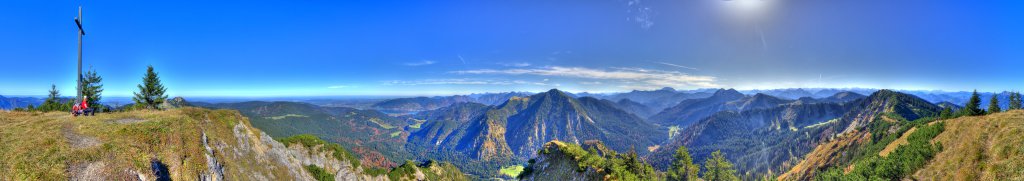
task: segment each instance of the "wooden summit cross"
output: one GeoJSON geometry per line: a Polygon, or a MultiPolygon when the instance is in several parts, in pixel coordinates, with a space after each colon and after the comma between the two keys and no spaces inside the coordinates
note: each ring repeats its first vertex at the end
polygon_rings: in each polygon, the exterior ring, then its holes
{"type": "Polygon", "coordinates": [[[82,38],[85,34],[82,24],[82,9],[80,5],[77,18],[75,16],[75,22],[78,28],[78,66],[77,91],[76,103],[82,100],[82,87],[83,89],[82,80],[82,38]]]}

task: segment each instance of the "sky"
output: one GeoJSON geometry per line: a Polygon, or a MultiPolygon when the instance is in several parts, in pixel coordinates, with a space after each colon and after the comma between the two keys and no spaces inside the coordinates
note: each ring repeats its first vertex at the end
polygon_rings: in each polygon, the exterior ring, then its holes
{"type": "Polygon", "coordinates": [[[44,95],[53,83],[66,95],[73,95],[76,70],[77,29],[73,22],[79,6],[83,7],[84,37],[83,68],[92,68],[103,78],[104,96],[130,96],[140,82],[148,64],[154,66],[171,96],[221,96],[225,97],[264,96],[448,95],[479,92],[540,91],[555,88],[575,92],[614,92],[672,87],[678,89],[717,88],[759,89],[786,88],[846,87],[960,91],[965,90],[996,91],[1024,89],[1024,1],[869,0],[847,1],[797,0],[628,0],[408,1],[56,1],[10,1],[0,8],[0,95],[44,95]]]}

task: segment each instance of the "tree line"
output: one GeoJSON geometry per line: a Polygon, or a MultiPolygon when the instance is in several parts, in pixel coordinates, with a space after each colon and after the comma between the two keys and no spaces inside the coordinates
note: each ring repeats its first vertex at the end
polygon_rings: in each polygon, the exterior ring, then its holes
{"type": "MultiPolygon", "coordinates": [[[[955,112],[949,107],[944,108],[939,117],[943,119],[946,119],[964,116],[976,116],[1002,112],[1004,111],[1001,106],[998,98],[999,94],[994,94],[990,97],[988,108],[983,110],[981,107],[981,101],[980,94],[975,90],[968,101],[963,108],[955,112]]],[[[1008,99],[1009,102],[1006,110],[1015,110],[1022,109],[1022,96],[1020,92],[1009,92],[1008,99]]]]}
{"type": "MultiPolygon", "coordinates": [[[[118,107],[101,104],[103,88],[102,78],[95,70],[90,68],[82,77],[82,95],[87,97],[86,103],[99,112],[107,112],[117,110],[156,109],[162,109],[161,105],[167,100],[166,89],[162,84],[158,74],[150,64],[144,74],[142,84],[137,84],[138,92],[134,92],[133,100],[134,104],[118,107]]],[[[73,98],[69,98],[61,97],[61,91],[58,90],[55,84],[51,84],[51,88],[48,92],[47,98],[38,106],[34,106],[30,105],[25,108],[17,108],[16,111],[38,111],[42,112],[59,111],[70,112],[75,104],[80,103],[73,98]]]]}

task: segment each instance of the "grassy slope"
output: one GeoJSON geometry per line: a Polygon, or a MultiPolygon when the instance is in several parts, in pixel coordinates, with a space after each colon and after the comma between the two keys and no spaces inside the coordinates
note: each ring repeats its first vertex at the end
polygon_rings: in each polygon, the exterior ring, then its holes
{"type": "Polygon", "coordinates": [[[1017,110],[1009,112],[975,117],[963,117],[946,121],[946,131],[937,136],[933,141],[943,143],[944,149],[930,163],[916,173],[914,177],[921,180],[1024,180],[1024,111],[1017,110]]]}
{"type": "MultiPolygon", "coordinates": [[[[73,117],[61,112],[39,113],[17,112],[0,112],[0,159],[0,180],[64,180],[71,176],[69,172],[81,165],[86,166],[97,164],[103,175],[115,178],[133,178],[132,172],[142,173],[149,178],[153,178],[150,168],[150,160],[156,159],[167,165],[172,179],[196,179],[207,167],[200,134],[205,130],[210,140],[221,140],[229,146],[238,146],[231,128],[245,118],[233,111],[213,111],[191,108],[177,110],[161,111],[138,111],[123,113],[99,114],[94,117],[73,117]],[[91,140],[95,143],[73,148],[72,143],[81,142],[68,139],[68,135],[77,135],[83,139],[91,140]],[[121,124],[117,120],[139,120],[140,121],[121,124]]],[[[258,167],[244,163],[240,159],[229,157],[218,158],[226,167],[247,168],[244,170],[259,171],[276,175],[288,175],[281,167],[258,167]]],[[[227,172],[226,176],[243,174],[227,172]]]]}
{"type": "Polygon", "coordinates": [[[911,128],[904,133],[904,134],[894,141],[885,147],[878,155],[882,156],[886,156],[897,148],[901,145],[904,145],[908,143],[907,140],[910,134],[911,135],[915,130],[916,132],[916,127],[912,128],[911,128]]]}
{"type": "MultiPolygon", "coordinates": [[[[102,114],[92,117],[73,117],[61,112],[40,113],[24,112],[0,112],[0,180],[64,180],[73,179],[96,180],[136,180],[141,173],[147,179],[155,178],[150,167],[151,160],[157,160],[166,165],[172,180],[196,180],[202,174],[209,174],[201,135],[205,132],[214,151],[213,155],[224,168],[225,180],[287,180],[296,179],[295,170],[279,163],[270,152],[277,149],[262,144],[259,130],[252,127],[247,118],[232,110],[212,110],[197,108],[184,108],[164,111],[142,111],[102,114]],[[248,134],[246,138],[239,137],[235,134],[248,134]],[[247,128],[239,130],[239,125],[247,128]]],[[[464,174],[449,163],[434,163],[423,168],[415,167],[414,171],[424,175],[427,180],[469,180],[464,174]]],[[[358,168],[359,163],[353,155],[336,144],[329,144],[324,154],[331,153],[339,160],[348,160],[358,168]]],[[[309,148],[323,148],[325,141],[310,135],[305,139],[285,139],[284,143],[301,144],[309,148]]],[[[385,173],[390,177],[413,177],[408,173],[394,170],[385,173]]],[[[297,161],[294,156],[285,160],[297,161]]],[[[361,179],[376,179],[365,176],[361,179]]]]}

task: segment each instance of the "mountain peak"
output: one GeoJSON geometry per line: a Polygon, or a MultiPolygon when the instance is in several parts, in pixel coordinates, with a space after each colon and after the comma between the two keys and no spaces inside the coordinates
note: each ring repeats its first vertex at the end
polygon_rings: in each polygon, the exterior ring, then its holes
{"type": "Polygon", "coordinates": [[[731,88],[729,89],[720,89],[714,93],[712,97],[743,97],[744,95],[736,90],[731,88]]]}
{"type": "Polygon", "coordinates": [[[832,96],[831,97],[831,98],[842,99],[851,98],[855,98],[864,97],[864,96],[854,92],[848,91],[843,91],[837,93],[832,96]]]}
{"type": "Polygon", "coordinates": [[[677,91],[673,88],[669,87],[665,87],[658,90],[661,91],[665,91],[673,92],[677,91]]]}
{"type": "Polygon", "coordinates": [[[774,97],[763,93],[757,93],[753,96],[751,97],[756,98],[763,98],[774,97]]]}
{"type": "Polygon", "coordinates": [[[568,93],[562,91],[557,89],[550,89],[549,91],[542,93],[543,95],[554,96],[559,96],[572,97],[568,95],[568,93]]]}

